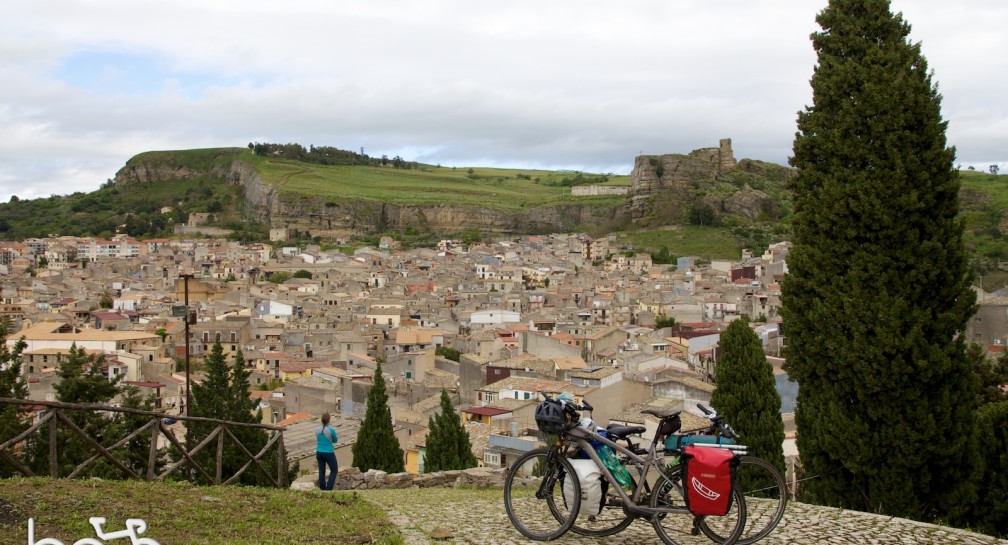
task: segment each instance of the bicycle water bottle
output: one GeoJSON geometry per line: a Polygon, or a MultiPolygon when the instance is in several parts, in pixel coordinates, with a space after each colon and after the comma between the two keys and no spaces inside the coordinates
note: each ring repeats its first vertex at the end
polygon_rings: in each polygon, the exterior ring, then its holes
{"type": "Polygon", "coordinates": [[[605,465],[621,485],[627,487],[632,486],[632,480],[631,476],[625,467],[620,462],[612,448],[604,444],[602,444],[596,448],[596,452],[605,465]]]}

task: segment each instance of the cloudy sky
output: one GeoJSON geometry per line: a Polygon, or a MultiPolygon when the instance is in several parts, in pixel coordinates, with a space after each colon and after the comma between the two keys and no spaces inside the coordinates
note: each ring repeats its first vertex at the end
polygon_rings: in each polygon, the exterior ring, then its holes
{"type": "MultiPolygon", "coordinates": [[[[0,201],[95,190],[132,156],[143,151],[244,145],[253,141],[327,145],[443,165],[567,169],[628,174],[636,154],[683,153],[732,137],[736,156],[787,164],[795,129],[796,113],[812,100],[808,82],[816,60],[808,37],[826,0],[644,0],[636,1],[550,0],[490,2],[473,0],[270,0],[175,0],[155,3],[132,0],[4,0],[0,12],[0,201]]],[[[1008,47],[1008,3],[1003,0],[892,0],[893,11],[904,13],[940,87],[950,143],[957,147],[959,164],[985,170],[995,162],[1008,173],[1008,74],[1003,64],[1008,47]]]]}

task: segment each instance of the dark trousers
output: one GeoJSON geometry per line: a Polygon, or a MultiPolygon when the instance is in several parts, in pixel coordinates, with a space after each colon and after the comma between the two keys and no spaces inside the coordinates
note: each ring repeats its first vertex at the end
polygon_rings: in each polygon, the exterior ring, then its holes
{"type": "Polygon", "coordinates": [[[329,453],[317,452],[316,454],[319,470],[319,479],[318,481],[320,490],[333,490],[334,485],[338,471],[338,464],[334,453],[329,453]],[[327,465],[330,470],[330,475],[326,481],[326,469],[327,465]]]}

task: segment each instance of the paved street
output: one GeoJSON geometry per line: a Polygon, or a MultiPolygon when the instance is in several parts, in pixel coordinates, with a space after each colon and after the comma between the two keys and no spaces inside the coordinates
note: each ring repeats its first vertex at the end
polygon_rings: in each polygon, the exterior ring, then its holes
{"type": "MultiPolygon", "coordinates": [[[[498,489],[486,490],[416,488],[357,491],[362,497],[385,508],[406,539],[406,545],[426,545],[440,540],[431,538],[431,532],[438,529],[446,530],[451,535],[442,542],[478,545],[523,545],[537,542],[528,540],[514,530],[504,510],[502,491],[498,489]]],[[[918,545],[972,545],[989,544],[1008,545],[1008,541],[970,532],[858,512],[791,503],[779,527],[759,544],[769,545],[918,545]]],[[[569,533],[555,542],[618,545],[663,545],[649,522],[636,521],[624,532],[608,538],[590,538],[569,533]]],[[[711,543],[686,535],[686,543],[711,543]]]]}

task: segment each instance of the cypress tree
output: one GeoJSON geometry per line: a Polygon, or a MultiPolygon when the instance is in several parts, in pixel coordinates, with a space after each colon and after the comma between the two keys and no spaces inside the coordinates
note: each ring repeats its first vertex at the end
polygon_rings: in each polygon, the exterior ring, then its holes
{"type": "Polygon", "coordinates": [[[404,454],[394,434],[391,415],[388,405],[388,398],[380,364],[376,368],[371,389],[368,394],[366,413],[355,442],[351,449],[353,456],[353,466],[363,471],[376,469],[391,473],[404,472],[404,454]]]}
{"type": "MultiPolygon", "coordinates": [[[[255,403],[250,397],[249,372],[246,368],[243,356],[240,350],[235,353],[233,363],[228,366],[219,337],[211,348],[211,353],[204,359],[204,377],[201,383],[192,385],[193,407],[190,415],[242,423],[261,423],[261,414],[255,410],[255,403]]],[[[222,475],[226,479],[233,475],[250,460],[248,456],[228,436],[224,442],[224,450],[222,454],[222,475]]],[[[229,426],[229,430],[242,445],[253,454],[257,454],[267,442],[267,435],[263,429],[229,426]]],[[[239,483],[252,485],[269,485],[269,481],[257,467],[249,467],[239,478],[239,483]]],[[[193,458],[213,475],[215,450],[206,446],[193,458]]],[[[216,429],[216,424],[206,423],[193,423],[193,447],[216,429]]],[[[261,459],[261,463],[268,468],[276,467],[276,455],[272,452],[261,459]]]]}
{"type": "Polygon", "coordinates": [[[784,437],[783,423],[780,415],[781,399],[776,387],[772,366],[767,360],[759,338],[749,326],[746,318],[740,318],[733,321],[721,335],[720,344],[721,352],[715,370],[716,387],[711,397],[711,403],[732,427],[740,434],[742,443],[748,446],[749,454],[765,459],[784,473],[783,441],[784,437]]]}
{"type": "MultiPolygon", "coordinates": [[[[22,360],[21,355],[26,346],[23,340],[18,341],[11,350],[6,344],[6,337],[10,333],[11,325],[9,319],[5,316],[0,319],[0,397],[16,399],[26,399],[28,395],[27,383],[22,373],[22,360]]],[[[23,414],[16,405],[0,405],[0,444],[18,435],[28,428],[29,421],[23,418],[23,414]]],[[[15,472],[7,463],[0,463],[0,478],[13,476],[15,472]]]]}
{"type": "Polygon", "coordinates": [[[455,412],[446,389],[442,389],[440,404],[441,404],[441,413],[429,419],[429,432],[427,436],[425,462],[424,467],[426,472],[462,469],[473,467],[477,465],[476,457],[472,454],[472,449],[468,434],[462,424],[459,415],[455,412]]]}
{"type": "MultiPolygon", "coordinates": [[[[87,354],[84,349],[72,344],[67,355],[61,359],[57,375],[60,380],[53,386],[58,401],[77,404],[94,405],[108,404],[120,391],[118,384],[119,376],[111,380],[103,375],[98,358],[87,354]]],[[[77,465],[90,458],[96,453],[93,448],[64,425],[60,424],[57,429],[58,463],[59,475],[65,476],[71,473],[77,465]]],[[[112,421],[101,413],[93,411],[75,410],[63,413],[90,438],[107,447],[121,438],[121,428],[114,425],[112,421]]],[[[49,433],[40,433],[33,436],[33,442],[31,467],[37,474],[49,474],[49,433]]],[[[121,471],[113,467],[106,459],[99,459],[88,466],[79,476],[110,478],[121,476],[121,471]]]]}
{"type": "Polygon", "coordinates": [[[938,95],[919,45],[908,42],[910,25],[890,11],[889,0],[833,0],[816,18],[822,29],[811,36],[819,60],[812,79],[813,105],[800,112],[791,163],[799,172],[794,182],[793,246],[787,261],[791,273],[783,281],[782,312],[787,340],[787,372],[800,384],[796,417],[800,457],[808,478],[803,484],[805,500],[919,519],[941,518],[971,500],[965,461],[972,437],[973,374],[964,353],[964,330],[975,304],[962,237],[963,225],[957,220],[959,180],[953,166],[955,150],[947,146],[938,95]]]}
{"type": "Polygon", "coordinates": [[[1008,536],[1008,474],[1005,470],[1008,466],[1008,400],[986,404],[977,411],[977,428],[981,430],[978,447],[980,463],[977,470],[978,488],[978,500],[970,506],[969,518],[966,522],[972,528],[988,534],[1004,537],[1008,536]]]}

